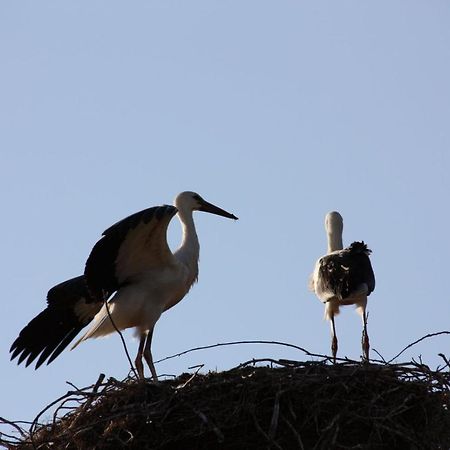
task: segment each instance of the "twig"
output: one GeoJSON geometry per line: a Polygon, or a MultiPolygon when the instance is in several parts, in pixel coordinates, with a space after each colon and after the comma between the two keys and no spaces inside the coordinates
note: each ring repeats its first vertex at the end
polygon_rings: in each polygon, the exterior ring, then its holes
{"type": "Polygon", "coordinates": [[[188,369],[196,368],[198,368],[197,369],[186,382],[181,385],[176,388],[178,389],[176,390],[185,388],[198,374],[198,373],[204,366],[204,364],[199,364],[201,365],[191,367],[188,369]]]}
{"type": "Polygon", "coordinates": [[[272,438],[264,431],[259,423],[255,414],[253,410],[251,413],[255,427],[260,434],[272,445],[276,447],[277,449],[282,450],[282,447],[272,438]]]}
{"type": "Polygon", "coordinates": [[[413,342],[408,345],[396,355],[387,362],[388,364],[395,360],[397,358],[402,354],[408,349],[420,342],[428,338],[437,336],[442,335],[449,335],[450,331],[443,331],[439,332],[433,333],[428,334],[413,342]]]}
{"type": "Polygon", "coordinates": [[[193,412],[199,416],[206,426],[211,428],[213,430],[217,437],[219,443],[223,442],[225,438],[223,434],[219,428],[213,422],[208,420],[207,416],[201,411],[194,408],[192,408],[193,412]]]}
{"type": "Polygon", "coordinates": [[[79,389],[76,385],[69,381],[66,381],[66,385],[67,384],[73,388],[77,391],[79,391],[79,389]]]}
{"type": "Polygon", "coordinates": [[[449,367],[450,369],[450,363],[448,359],[443,353],[439,353],[438,356],[439,356],[443,359],[446,364],[440,369],[441,371],[445,369],[447,367],[449,367]]]}
{"type": "Polygon", "coordinates": [[[386,361],[384,357],[374,348],[372,350],[380,357],[384,364],[385,362],[386,364],[386,361]]]}
{"type": "Polygon", "coordinates": [[[275,364],[281,366],[288,367],[292,367],[292,365],[287,365],[282,363],[281,360],[277,360],[270,358],[260,358],[256,359],[254,358],[252,359],[247,361],[240,364],[233,369],[238,370],[244,367],[246,367],[250,365],[254,365],[257,363],[263,363],[261,362],[271,363],[271,365],[275,364]]]}
{"type": "Polygon", "coordinates": [[[286,417],[282,414],[281,416],[283,420],[292,432],[297,441],[298,445],[301,450],[304,450],[304,446],[301,437],[295,428],[286,417]]]}
{"type": "Polygon", "coordinates": [[[30,436],[32,437],[35,430],[36,426],[40,425],[38,421],[41,416],[52,407],[57,404],[66,400],[75,395],[80,396],[88,396],[91,394],[88,392],[84,392],[93,388],[94,384],[76,391],[69,391],[65,394],[61,396],[42,409],[31,423],[29,431],[30,436]]]}
{"type": "Polygon", "coordinates": [[[18,445],[21,441],[18,437],[2,432],[0,432],[0,446],[4,446],[6,448],[11,448],[8,446],[18,445]],[[6,437],[7,439],[3,438],[6,437]]]}
{"type": "Polygon", "coordinates": [[[282,392],[283,391],[278,391],[276,394],[275,398],[273,411],[269,430],[268,435],[271,439],[274,439],[276,435],[276,431],[277,431],[280,412],[280,399],[282,392]]]}
{"type": "MultiPolygon", "coordinates": [[[[27,435],[26,434],[25,430],[17,424],[19,422],[10,421],[2,417],[0,417],[0,422],[2,422],[13,427],[23,436],[27,435]]],[[[0,434],[2,435],[6,435],[6,433],[1,432],[0,434]]],[[[11,437],[13,436],[8,436],[11,437]]]]}
{"type": "MultiPolygon", "coordinates": [[[[308,356],[331,360],[331,357],[326,355],[312,353],[301,347],[293,344],[278,341],[258,340],[245,340],[241,341],[236,341],[220,343],[198,347],[186,350],[176,354],[166,357],[154,362],[156,364],[196,351],[214,348],[218,347],[227,346],[247,344],[265,344],[283,346],[295,349],[300,351],[304,353],[308,356]]],[[[349,361],[348,358],[336,358],[336,360],[341,361],[349,361]]]]}
{"type": "MultiPolygon", "coordinates": [[[[95,396],[93,395],[88,398],[79,411],[79,412],[74,419],[68,428],[71,429],[78,423],[83,414],[90,406],[94,400],[95,396]]],[[[105,377],[105,374],[101,373],[99,377],[92,390],[92,394],[96,394],[103,381],[105,377]]]]}

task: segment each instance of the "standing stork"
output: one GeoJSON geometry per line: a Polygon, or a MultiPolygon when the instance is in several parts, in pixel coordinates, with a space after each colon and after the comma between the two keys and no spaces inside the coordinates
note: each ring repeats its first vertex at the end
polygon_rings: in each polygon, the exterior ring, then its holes
{"type": "Polygon", "coordinates": [[[331,333],[332,339],[331,348],[334,361],[335,361],[338,348],[334,317],[339,313],[340,305],[356,305],[357,311],[361,316],[363,322],[362,345],[363,356],[367,361],[369,358],[369,339],[367,331],[367,316],[366,312],[367,298],[375,287],[375,279],[369,256],[371,251],[364,242],[353,242],[348,248],[343,248],[342,238],[343,226],[342,216],[337,212],[333,211],[326,215],[325,224],[328,245],[327,254],[319,259],[316,263],[314,271],[310,281],[310,288],[325,305],[325,319],[331,320],[331,333]]]}
{"type": "Polygon", "coordinates": [[[206,201],[199,195],[193,192],[182,192],[176,198],[172,207],[167,205],[145,209],[124,219],[107,229],[93,248],[86,263],[84,275],[66,281],[50,289],[47,298],[48,307],[37,316],[22,330],[10,349],[12,360],[18,356],[18,365],[26,359],[26,367],[38,357],[36,369],[48,359],[47,365],[54,360],[86,325],[91,324],[90,328],[75,344],[72,348],[88,338],[104,336],[119,330],[134,327],[140,339],[139,347],[135,363],[139,377],[144,379],[143,357],[146,361],[156,382],[157,376],[151,353],[151,344],[154,327],[162,313],[182,300],[198,277],[199,243],[193,219],[193,211],[202,211],[237,220],[234,215],[206,201]],[[167,230],[169,222],[177,213],[182,226],[182,241],[180,247],[172,254],[167,242],[167,230]]]}

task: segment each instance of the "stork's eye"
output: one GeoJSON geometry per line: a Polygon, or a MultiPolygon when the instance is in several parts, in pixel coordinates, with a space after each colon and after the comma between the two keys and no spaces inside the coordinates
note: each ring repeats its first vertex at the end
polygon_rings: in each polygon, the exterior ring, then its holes
{"type": "Polygon", "coordinates": [[[193,197],[194,199],[200,202],[204,200],[197,194],[196,193],[193,197]]]}

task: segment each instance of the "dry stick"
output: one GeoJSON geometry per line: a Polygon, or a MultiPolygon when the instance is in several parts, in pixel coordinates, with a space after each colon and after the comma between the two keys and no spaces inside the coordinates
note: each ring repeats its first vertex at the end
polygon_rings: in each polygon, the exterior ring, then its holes
{"type": "MultiPolygon", "coordinates": [[[[154,362],[156,364],[196,351],[214,348],[224,346],[247,344],[265,344],[285,346],[291,348],[302,351],[308,356],[321,358],[328,361],[333,359],[329,356],[320,354],[312,353],[301,347],[296,345],[278,341],[256,340],[245,340],[243,341],[235,341],[202,346],[186,350],[182,352],[166,357],[154,362]]],[[[385,364],[389,364],[411,347],[425,339],[436,336],[446,334],[450,334],[450,331],[442,331],[440,332],[428,334],[410,344],[389,361],[386,361],[377,351],[376,353],[383,359],[378,361],[373,359],[370,361],[379,362],[385,364]]],[[[337,361],[346,362],[357,362],[347,359],[349,358],[336,358],[337,361]]]]}
{"type": "Polygon", "coordinates": [[[76,385],[69,381],[66,381],[66,385],[67,384],[73,388],[74,390],[78,391],[80,390],[76,385]]]}
{"type": "Polygon", "coordinates": [[[446,356],[442,353],[438,353],[438,357],[439,355],[444,361],[446,364],[439,370],[443,370],[447,367],[449,367],[450,369],[450,363],[446,356]]]}
{"type": "Polygon", "coordinates": [[[21,439],[15,436],[2,432],[0,432],[0,447],[9,448],[15,448],[12,446],[16,445],[18,445],[21,443],[21,439]]]}
{"type": "Polygon", "coordinates": [[[191,407],[192,411],[203,421],[206,426],[212,428],[218,439],[218,442],[221,443],[223,442],[225,438],[223,434],[219,428],[212,422],[209,421],[207,416],[201,411],[191,407]]]}
{"type": "Polygon", "coordinates": [[[281,390],[276,393],[275,399],[270,426],[268,433],[268,435],[271,439],[275,438],[279,420],[280,412],[280,404],[281,390]]]}
{"type": "MultiPolygon", "coordinates": [[[[266,344],[283,346],[299,350],[303,352],[309,356],[322,358],[327,360],[331,360],[332,358],[328,356],[319,354],[312,353],[301,347],[296,345],[278,341],[254,340],[246,340],[242,341],[235,341],[215,344],[193,348],[170,356],[161,359],[153,363],[155,364],[184,355],[188,353],[200,350],[209,349],[217,347],[226,346],[246,344],[266,344]]],[[[344,361],[348,361],[348,358],[336,358],[337,360],[344,361]]]]}
{"type": "MultiPolygon", "coordinates": [[[[2,417],[0,417],[0,423],[4,423],[13,427],[24,437],[26,434],[25,430],[21,429],[23,428],[18,425],[18,422],[11,421],[2,417]]],[[[0,432],[0,435],[4,435],[9,437],[13,437],[6,434],[7,433],[0,432]]]]}
{"type": "Polygon", "coordinates": [[[37,448],[34,440],[34,436],[35,430],[38,424],[38,420],[48,409],[62,401],[71,395],[73,395],[69,392],[52,402],[39,412],[38,414],[33,421],[30,427],[29,434],[31,442],[33,449],[37,448]]]}
{"type": "Polygon", "coordinates": [[[384,364],[385,362],[386,364],[386,361],[382,355],[374,348],[372,350],[380,357],[384,364]]]}
{"type": "Polygon", "coordinates": [[[107,311],[108,316],[115,330],[119,335],[127,358],[130,365],[132,371],[135,377],[138,378],[138,375],[130,357],[124,338],[121,332],[118,328],[114,322],[110,313],[108,301],[107,303],[107,297],[105,293],[103,293],[105,307],[107,311]]]}
{"type": "Polygon", "coordinates": [[[406,351],[406,350],[420,342],[428,338],[433,337],[440,335],[445,335],[443,334],[449,335],[450,331],[440,331],[442,332],[431,333],[424,336],[408,345],[395,356],[392,358],[387,362],[388,364],[395,360],[397,358],[406,351]]]}
{"type": "Polygon", "coordinates": [[[264,362],[271,363],[271,365],[275,364],[280,366],[287,367],[295,367],[291,364],[287,364],[283,363],[283,360],[277,360],[270,358],[254,358],[252,359],[247,361],[239,364],[239,365],[233,368],[232,370],[237,369],[237,370],[248,366],[253,364],[260,363],[264,362]]]}
{"type": "MultiPolygon", "coordinates": [[[[95,395],[93,395],[88,398],[79,411],[78,415],[76,416],[68,428],[71,429],[78,423],[80,418],[85,411],[90,407],[95,398],[95,395]]],[[[105,374],[101,373],[99,377],[92,390],[92,394],[96,394],[98,390],[103,382],[105,377],[105,374]]]]}
{"type": "Polygon", "coordinates": [[[254,412],[253,410],[251,413],[255,427],[260,434],[271,444],[269,448],[272,446],[276,447],[277,449],[282,450],[282,447],[272,438],[264,431],[258,421],[254,412]]]}
{"type": "Polygon", "coordinates": [[[304,446],[301,437],[295,428],[286,417],[282,414],[281,413],[281,417],[290,429],[294,435],[294,436],[297,440],[298,445],[301,450],[304,450],[304,446]]]}
{"type": "Polygon", "coordinates": [[[38,421],[41,416],[53,406],[66,399],[74,395],[83,396],[88,396],[90,392],[84,392],[93,388],[95,385],[91,385],[84,388],[79,389],[76,391],[69,391],[52,402],[39,412],[31,424],[29,431],[30,437],[32,438],[34,432],[36,427],[40,425],[38,421]]]}
{"type": "Polygon", "coordinates": [[[200,370],[204,367],[204,364],[200,364],[200,365],[190,367],[187,369],[191,369],[195,368],[197,369],[187,381],[177,388],[178,389],[182,389],[186,387],[197,375],[200,370]]]}

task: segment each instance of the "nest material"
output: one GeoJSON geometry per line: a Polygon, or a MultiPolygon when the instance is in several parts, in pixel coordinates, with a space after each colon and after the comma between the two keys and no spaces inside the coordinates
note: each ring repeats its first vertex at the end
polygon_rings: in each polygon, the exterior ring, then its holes
{"type": "Polygon", "coordinates": [[[79,406],[73,407],[63,417],[54,419],[53,423],[37,426],[17,444],[10,444],[8,448],[23,449],[115,449],[119,448],[179,450],[209,449],[377,449],[450,449],[450,420],[448,392],[450,385],[449,372],[431,370],[426,366],[414,363],[398,365],[386,364],[362,364],[353,361],[330,365],[325,362],[272,361],[270,367],[246,363],[227,372],[202,374],[184,374],[174,380],[166,380],[159,383],[141,382],[130,379],[119,381],[111,379],[104,383],[101,377],[96,385],[88,390],[72,391],[60,400],[60,408],[55,415],[72,402],[78,402],[79,406]]]}

